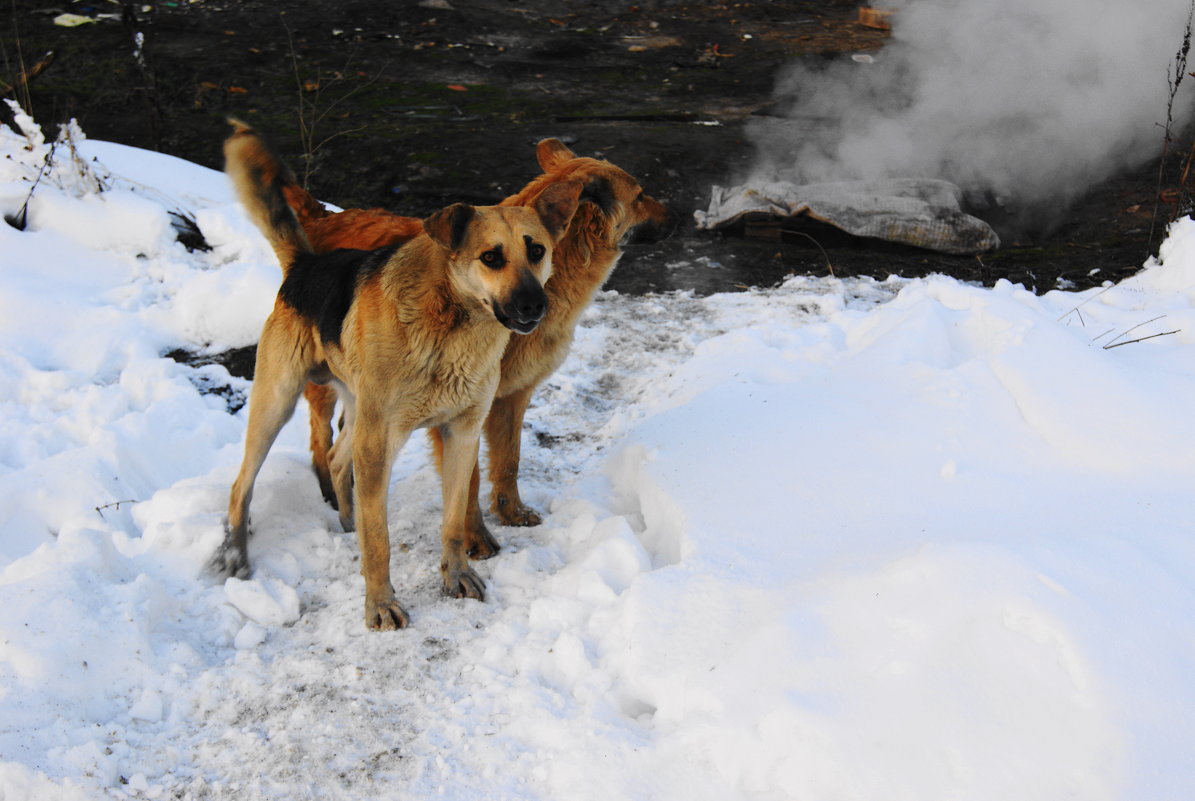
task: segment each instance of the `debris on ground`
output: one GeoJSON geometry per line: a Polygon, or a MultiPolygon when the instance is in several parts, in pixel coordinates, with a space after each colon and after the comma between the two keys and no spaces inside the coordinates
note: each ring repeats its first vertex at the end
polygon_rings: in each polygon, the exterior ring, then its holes
{"type": "Polygon", "coordinates": [[[699,229],[722,229],[744,219],[807,217],[833,226],[855,236],[873,238],[956,255],[980,253],[999,247],[999,237],[987,223],[961,210],[961,189],[947,181],[922,178],[898,178],[884,180],[837,182],[799,185],[787,182],[759,182],[730,188],[714,186],[708,210],[694,212],[699,229]]]}

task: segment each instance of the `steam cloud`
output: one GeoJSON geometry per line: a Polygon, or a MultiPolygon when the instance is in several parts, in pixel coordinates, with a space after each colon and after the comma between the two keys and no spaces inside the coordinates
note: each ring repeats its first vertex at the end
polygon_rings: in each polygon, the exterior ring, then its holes
{"type": "MultiPolygon", "coordinates": [[[[786,119],[756,119],[749,129],[759,154],[755,177],[805,182],[909,176],[950,179],[971,194],[990,193],[1007,205],[1038,214],[1063,207],[1088,187],[1126,167],[1136,165],[1160,153],[1168,94],[1167,78],[1182,40],[1191,0],[907,0],[895,11],[893,37],[872,63],[837,61],[819,68],[796,64],[782,72],[776,90],[786,119]]],[[[1191,116],[1190,76],[1175,102],[1176,129],[1191,116]]]]}

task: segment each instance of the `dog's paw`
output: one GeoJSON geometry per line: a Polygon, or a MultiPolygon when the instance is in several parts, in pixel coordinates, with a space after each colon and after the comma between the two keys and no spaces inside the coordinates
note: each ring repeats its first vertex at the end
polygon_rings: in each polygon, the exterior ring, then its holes
{"type": "Polygon", "coordinates": [[[499,496],[492,509],[504,526],[531,527],[542,525],[542,516],[535,510],[519,502],[512,503],[506,496],[499,496]]]}
{"type": "Polygon", "coordinates": [[[485,581],[466,565],[456,569],[452,569],[445,565],[442,567],[443,585],[443,591],[445,595],[456,598],[472,598],[479,601],[485,601],[485,581]]]}
{"type": "Polygon", "coordinates": [[[230,541],[226,541],[214,552],[207,564],[207,571],[222,578],[234,577],[241,579],[248,579],[251,574],[251,570],[245,549],[238,547],[230,541]]]}
{"type": "Polygon", "coordinates": [[[541,525],[543,521],[541,515],[535,510],[530,507],[524,506],[520,506],[516,513],[516,520],[509,524],[524,527],[533,527],[541,525]]]}
{"type": "Polygon", "coordinates": [[[321,470],[317,465],[314,469],[319,485],[321,493],[326,503],[334,510],[338,510],[339,506],[337,500],[334,487],[330,473],[327,469],[321,470]]]}
{"type": "Polygon", "coordinates": [[[500,544],[487,528],[483,526],[476,530],[470,531],[466,543],[466,552],[471,559],[484,560],[489,559],[497,555],[501,549],[500,544]]]}
{"type": "Polygon", "coordinates": [[[368,629],[378,631],[392,631],[405,628],[409,625],[409,618],[407,614],[392,596],[376,601],[366,600],[365,609],[365,622],[368,629]]]}

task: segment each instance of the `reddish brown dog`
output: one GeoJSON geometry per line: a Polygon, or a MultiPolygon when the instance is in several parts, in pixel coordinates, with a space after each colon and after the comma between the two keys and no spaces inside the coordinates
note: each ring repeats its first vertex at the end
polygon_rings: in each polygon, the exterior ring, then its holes
{"type": "MultiPolygon", "coordinates": [[[[535,155],[544,173],[499,205],[503,207],[534,207],[545,193],[561,183],[579,182],[584,186],[580,206],[555,248],[552,277],[545,284],[549,309],[537,329],[527,336],[512,337],[502,358],[500,386],[485,424],[492,510],[504,525],[539,525],[541,516],[523,503],[518,486],[522,423],[533,391],[562,364],[569,351],[579,317],[618,262],[625,237],[639,225],[662,229],[669,215],[664,205],[646,194],[632,175],[604,160],[578,157],[556,138],[539,142],[535,155]]],[[[303,189],[292,183],[283,188],[316,253],[341,248],[371,248],[408,241],[423,229],[419,219],[398,216],[381,209],[355,210],[331,213],[303,189]]],[[[326,499],[333,500],[332,420],[336,397],[331,385],[311,385],[304,391],[311,410],[311,444],[313,464],[326,499]]],[[[471,482],[469,514],[470,555],[486,559],[500,548],[484,524],[478,500],[479,474],[476,470],[471,482]]],[[[444,445],[437,428],[431,430],[438,458],[444,445]]]]}
{"type": "Polygon", "coordinates": [[[476,207],[456,203],[421,222],[422,232],[399,245],[375,250],[337,250],[317,256],[283,194],[295,179],[256,132],[238,122],[225,145],[226,168],[249,215],[271,243],[283,268],[284,280],[258,346],[243,464],[230,493],[227,536],[216,562],[233,575],[248,573],[248,514],[254,481],[272,444],[307,382],[333,385],[345,404],[344,428],[333,455],[333,486],[345,528],[358,530],[365,583],[365,622],[372,629],[395,629],[409,622],[391,587],[387,497],[392,461],[415,428],[431,428],[441,445],[443,508],[441,573],[446,594],[483,599],[485,583],[468,565],[468,551],[475,547],[476,533],[472,527],[470,481],[476,469],[480,431],[500,382],[500,363],[512,331],[527,335],[541,322],[550,301],[542,286],[553,270],[553,250],[574,216],[583,184],[578,180],[555,181],[527,205],[476,207]]]}

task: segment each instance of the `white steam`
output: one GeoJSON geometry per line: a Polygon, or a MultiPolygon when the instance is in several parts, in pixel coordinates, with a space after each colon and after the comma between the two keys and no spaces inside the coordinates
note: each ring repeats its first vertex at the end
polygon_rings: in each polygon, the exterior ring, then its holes
{"type": "MultiPolygon", "coordinates": [[[[1190,0],[909,0],[896,10],[892,39],[870,64],[844,59],[818,69],[799,64],[784,70],[777,83],[786,119],[758,119],[750,132],[760,154],[756,177],[804,182],[908,176],[945,178],[972,192],[988,192],[1020,208],[1062,205],[1099,180],[1160,153],[1167,106],[1168,76],[1183,39],[1190,0]]],[[[1191,117],[1190,86],[1195,80],[1189,76],[1173,106],[1177,126],[1191,117]]]]}

